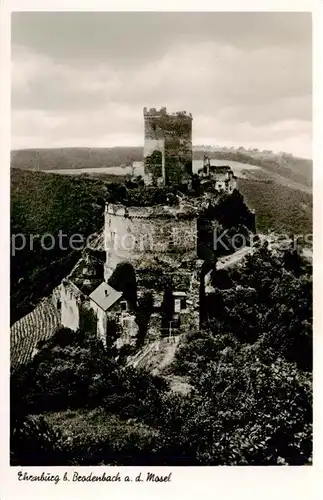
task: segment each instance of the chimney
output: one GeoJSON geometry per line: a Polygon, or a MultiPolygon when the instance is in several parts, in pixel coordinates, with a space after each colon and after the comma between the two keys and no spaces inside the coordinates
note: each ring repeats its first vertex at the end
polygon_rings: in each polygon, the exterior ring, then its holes
{"type": "Polygon", "coordinates": [[[105,297],[109,296],[108,295],[108,291],[109,290],[105,289],[105,297]]]}

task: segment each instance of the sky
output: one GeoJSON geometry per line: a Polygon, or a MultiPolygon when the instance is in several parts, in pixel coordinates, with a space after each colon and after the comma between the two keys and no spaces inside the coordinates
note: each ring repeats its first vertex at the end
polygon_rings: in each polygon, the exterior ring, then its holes
{"type": "Polygon", "coordinates": [[[171,112],[185,109],[193,114],[193,144],[217,145],[229,147],[239,146],[290,152],[296,156],[312,158],[312,52],[311,13],[207,12],[203,13],[165,12],[14,12],[12,16],[12,83],[11,88],[12,124],[12,148],[142,146],[144,139],[143,107],[166,107],[171,112]]]}

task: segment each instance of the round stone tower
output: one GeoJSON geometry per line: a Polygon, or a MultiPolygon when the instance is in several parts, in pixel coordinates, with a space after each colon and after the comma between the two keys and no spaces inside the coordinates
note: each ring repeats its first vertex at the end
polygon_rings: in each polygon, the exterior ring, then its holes
{"type": "Polygon", "coordinates": [[[149,266],[149,259],[153,260],[157,256],[172,260],[179,256],[185,257],[185,254],[190,253],[196,254],[197,210],[190,205],[182,203],[178,206],[128,207],[117,204],[110,204],[106,206],[105,215],[105,235],[104,233],[106,255],[105,272],[105,281],[110,277],[117,264],[125,261],[132,263],[135,269],[149,266]]]}

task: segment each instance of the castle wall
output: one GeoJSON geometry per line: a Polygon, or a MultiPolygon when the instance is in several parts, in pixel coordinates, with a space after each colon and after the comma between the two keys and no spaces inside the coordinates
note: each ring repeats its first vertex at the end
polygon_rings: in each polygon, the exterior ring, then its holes
{"type": "Polygon", "coordinates": [[[127,208],[111,204],[106,208],[105,217],[105,245],[107,258],[105,268],[105,280],[109,278],[117,264],[125,261],[131,262],[136,269],[140,268],[144,260],[149,260],[149,256],[162,255],[173,255],[174,251],[183,255],[188,252],[196,249],[196,215],[187,213],[180,207],[169,207],[165,209],[158,207],[131,207],[127,208]]]}
{"type": "Polygon", "coordinates": [[[62,283],[60,287],[61,307],[61,322],[62,326],[70,329],[74,331],[77,331],[79,327],[79,320],[80,322],[79,314],[80,294],[77,288],[67,281],[62,283]]]}

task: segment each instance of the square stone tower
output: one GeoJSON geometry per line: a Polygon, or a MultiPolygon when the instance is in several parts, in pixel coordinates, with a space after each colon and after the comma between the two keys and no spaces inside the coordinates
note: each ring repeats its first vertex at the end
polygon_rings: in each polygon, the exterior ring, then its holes
{"type": "Polygon", "coordinates": [[[162,107],[160,110],[143,108],[145,130],[144,157],[145,173],[151,184],[159,185],[183,184],[188,183],[192,175],[192,115],[183,110],[172,114],[167,113],[166,107],[162,107]]]}

